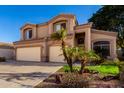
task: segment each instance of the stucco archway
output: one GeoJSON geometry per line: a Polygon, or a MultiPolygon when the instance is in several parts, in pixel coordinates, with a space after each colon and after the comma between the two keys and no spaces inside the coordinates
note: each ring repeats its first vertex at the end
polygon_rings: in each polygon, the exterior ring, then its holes
{"type": "Polygon", "coordinates": [[[93,43],[93,47],[92,45],[94,51],[101,56],[105,58],[108,58],[106,57],[110,56],[110,42],[108,41],[97,41],[93,43]]]}
{"type": "Polygon", "coordinates": [[[116,50],[114,46],[115,45],[117,45],[113,42],[115,41],[111,39],[102,38],[104,39],[98,39],[92,40],[92,48],[93,50],[94,43],[97,42],[109,42],[109,51],[110,55],[106,57],[112,59],[116,57],[116,50]]]}

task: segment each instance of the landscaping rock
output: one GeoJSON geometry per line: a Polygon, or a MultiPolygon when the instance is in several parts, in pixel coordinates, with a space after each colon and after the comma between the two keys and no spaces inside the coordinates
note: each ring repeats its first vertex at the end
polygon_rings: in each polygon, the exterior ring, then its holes
{"type": "Polygon", "coordinates": [[[119,79],[119,78],[118,74],[117,76],[107,76],[103,78],[101,79],[105,81],[115,80],[119,79]]]}
{"type": "Polygon", "coordinates": [[[60,84],[62,82],[62,78],[63,74],[56,74],[55,78],[55,82],[58,84],[60,84]]]}

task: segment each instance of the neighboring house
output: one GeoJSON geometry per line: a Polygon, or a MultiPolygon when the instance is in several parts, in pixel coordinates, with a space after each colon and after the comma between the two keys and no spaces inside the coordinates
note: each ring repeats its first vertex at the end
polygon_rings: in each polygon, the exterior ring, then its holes
{"type": "Polygon", "coordinates": [[[13,59],[14,57],[14,48],[13,44],[8,43],[4,43],[0,42],[0,57],[5,57],[7,59],[13,59]]]}
{"type": "Polygon", "coordinates": [[[86,50],[90,50],[92,49],[96,51],[98,53],[107,58],[112,59],[116,58],[116,37],[117,33],[113,32],[106,31],[100,30],[92,29],[92,23],[83,24],[79,25],[77,21],[75,16],[70,14],[60,14],[47,22],[42,24],[26,24],[22,27],[21,28],[21,40],[14,43],[16,55],[16,60],[21,61],[38,61],[63,62],[64,58],[61,54],[62,54],[61,48],[61,42],[52,40],[50,37],[52,33],[57,31],[61,29],[62,28],[67,29],[68,33],[68,35],[66,39],[66,44],[69,46],[78,46],[82,47],[84,46],[86,50]]]}

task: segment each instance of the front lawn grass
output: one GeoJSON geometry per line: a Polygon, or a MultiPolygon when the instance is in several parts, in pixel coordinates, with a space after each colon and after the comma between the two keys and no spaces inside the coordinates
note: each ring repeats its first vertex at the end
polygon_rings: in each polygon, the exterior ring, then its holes
{"type": "Polygon", "coordinates": [[[99,74],[107,76],[105,75],[115,75],[119,74],[119,70],[118,66],[110,65],[100,65],[98,66],[86,66],[86,68],[90,70],[91,72],[91,70],[94,71],[98,71],[99,73],[99,74]]]}
{"type": "MultiPolygon", "coordinates": [[[[105,76],[110,75],[114,76],[118,74],[119,74],[119,70],[118,66],[114,65],[99,65],[95,66],[86,66],[85,69],[88,69],[90,71],[97,71],[100,75],[104,75],[105,76]]],[[[68,72],[69,70],[69,69],[68,65],[66,65],[62,67],[58,72],[68,72]]],[[[73,66],[73,69],[79,71],[80,67],[81,66],[73,66]]]]}

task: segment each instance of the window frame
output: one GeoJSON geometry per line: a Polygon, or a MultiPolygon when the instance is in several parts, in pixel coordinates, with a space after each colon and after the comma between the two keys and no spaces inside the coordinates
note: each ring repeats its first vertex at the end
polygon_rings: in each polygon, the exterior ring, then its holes
{"type": "Polygon", "coordinates": [[[56,32],[62,29],[62,26],[61,26],[64,22],[65,24],[65,29],[67,29],[67,21],[60,21],[53,24],[53,32],[56,32]],[[58,30],[56,30],[56,26],[59,25],[60,25],[60,29],[58,30]]]}
{"type": "Polygon", "coordinates": [[[31,29],[27,29],[25,32],[25,39],[28,40],[32,39],[33,35],[33,30],[31,29]],[[31,37],[30,35],[31,33],[31,37]]]}
{"type": "MultiPolygon", "coordinates": [[[[95,52],[95,48],[100,48],[100,50],[107,49],[107,53],[108,51],[107,56],[110,56],[110,49],[111,51],[110,46],[110,42],[108,41],[97,41],[93,43],[93,49],[95,52]]],[[[97,50],[97,52],[98,52],[98,51],[97,50]]],[[[102,52],[102,54],[103,54],[103,53],[102,52]]]]}

